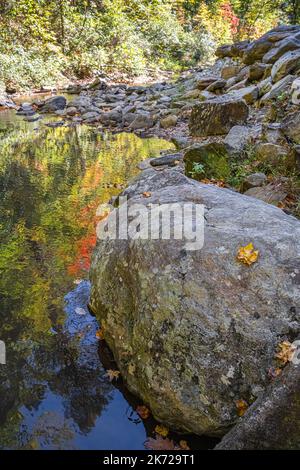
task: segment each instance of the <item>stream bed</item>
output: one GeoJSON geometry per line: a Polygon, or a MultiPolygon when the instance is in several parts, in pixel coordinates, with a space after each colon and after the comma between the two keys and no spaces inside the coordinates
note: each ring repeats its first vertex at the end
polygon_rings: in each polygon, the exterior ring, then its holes
{"type": "MultiPolygon", "coordinates": [[[[96,335],[99,325],[87,308],[90,287],[88,277],[91,255],[95,242],[96,210],[99,204],[105,202],[118,193],[137,172],[137,163],[146,158],[158,156],[161,150],[173,149],[171,143],[155,138],[142,139],[132,134],[113,134],[99,132],[95,128],[84,126],[49,128],[40,121],[28,124],[12,110],[0,112],[0,339],[6,345],[6,364],[0,364],[0,449],[143,449],[147,436],[153,436],[155,421],[151,417],[143,422],[135,411],[140,402],[129,393],[120,381],[111,383],[105,372],[115,366],[109,352],[96,335]]],[[[192,448],[207,448],[212,446],[210,440],[185,437],[192,448]]]]}

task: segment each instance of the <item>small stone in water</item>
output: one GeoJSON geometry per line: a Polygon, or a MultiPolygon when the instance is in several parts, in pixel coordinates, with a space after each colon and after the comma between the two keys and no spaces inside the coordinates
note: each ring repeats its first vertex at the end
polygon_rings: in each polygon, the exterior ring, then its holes
{"type": "Polygon", "coordinates": [[[75,313],[79,315],[86,315],[86,313],[85,309],[78,307],[75,309],[75,313]]]}

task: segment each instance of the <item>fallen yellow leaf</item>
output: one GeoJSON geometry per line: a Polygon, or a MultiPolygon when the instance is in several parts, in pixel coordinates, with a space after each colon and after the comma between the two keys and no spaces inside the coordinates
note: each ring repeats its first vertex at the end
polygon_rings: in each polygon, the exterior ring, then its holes
{"type": "Polygon", "coordinates": [[[253,243],[249,243],[248,245],[244,247],[240,247],[237,254],[237,259],[243,263],[249,265],[249,266],[257,261],[259,255],[259,251],[254,249],[253,243]]]}
{"type": "Polygon", "coordinates": [[[105,375],[109,378],[109,379],[111,383],[114,379],[118,380],[120,375],[120,371],[116,370],[111,370],[109,369],[105,375]]]}
{"type": "Polygon", "coordinates": [[[104,332],[102,328],[98,330],[97,329],[96,336],[99,340],[103,340],[104,338],[104,332]]]}
{"type": "Polygon", "coordinates": [[[104,211],[100,214],[97,214],[98,218],[98,222],[105,220],[110,214],[111,211],[110,210],[106,210],[104,211]]]}
{"type": "Polygon", "coordinates": [[[151,192],[144,192],[142,193],[143,197],[147,198],[151,197],[151,192]]]}
{"type": "Polygon", "coordinates": [[[163,437],[166,437],[169,433],[169,429],[162,425],[157,425],[155,428],[155,432],[159,435],[163,437]]]}
{"type": "Polygon", "coordinates": [[[238,416],[242,417],[246,412],[248,408],[248,405],[246,401],[242,399],[236,401],[236,406],[238,414],[238,416]]]}
{"type": "Polygon", "coordinates": [[[200,181],[201,183],[215,185],[219,187],[225,187],[225,182],[222,180],[211,179],[205,178],[200,181]]]}
{"type": "Polygon", "coordinates": [[[287,364],[287,363],[292,361],[294,354],[296,350],[296,346],[295,346],[288,341],[284,341],[278,345],[279,351],[275,356],[283,365],[287,364]]]}

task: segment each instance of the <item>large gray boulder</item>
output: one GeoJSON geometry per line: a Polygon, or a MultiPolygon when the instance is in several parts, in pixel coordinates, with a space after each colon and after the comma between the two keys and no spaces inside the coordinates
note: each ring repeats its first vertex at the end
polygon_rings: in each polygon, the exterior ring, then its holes
{"type": "Polygon", "coordinates": [[[300,144],[300,111],[296,111],[296,112],[288,114],[283,120],[282,122],[281,129],[284,135],[290,139],[296,144],[300,144]]]}
{"type": "Polygon", "coordinates": [[[58,110],[62,110],[66,107],[67,101],[65,97],[63,96],[55,96],[46,100],[42,106],[41,111],[42,113],[53,112],[57,111],[58,110]]]}
{"type": "Polygon", "coordinates": [[[202,76],[197,82],[197,89],[202,90],[204,90],[209,86],[217,81],[219,77],[217,76],[202,76]]]}
{"type": "Polygon", "coordinates": [[[295,50],[300,48],[300,41],[296,39],[293,37],[288,37],[276,44],[276,47],[272,48],[269,52],[268,51],[262,59],[264,63],[273,64],[284,54],[289,51],[295,50]]]}
{"type": "Polygon", "coordinates": [[[267,55],[271,49],[277,48],[278,42],[283,40],[289,37],[291,38],[298,34],[300,30],[299,26],[291,25],[281,25],[271,30],[258,39],[250,43],[246,49],[243,56],[243,60],[245,64],[249,65],[264,58],[269,57],[267,55]]]}
{"type": "Polygon", "coordinates": [[[245,64],[250,65],[262,60],[266,63],[272,63],[284,53],[295,48],[293,42],[300,39],[300,25],[281,25],[264,34],[263,36],[256,40],[251,42],[247,41],[243,41],[218,47],[216,51],[216,56],[219,58],[231,57],[229,58],[242,57],[245,64]]]}
{"type": "Polygon", "coordinates": [[[132,121],[129,127],[134,130],[141,129],[146,129],[150,128],[154,125],[154,121],[153,118],[150,113],[146,112],[142,112],[138,114],[137,114],[136,118],[132,121]]]}
{"type": "Polygon", "coordinates": [[[221,73],[221,78],[225,80],[227,80],[238,75],[241,69],[241,66],[239,65],[226,65],[222,68],[221,73]]]}
{"type": "Polygon", "coordinates": [[[251,141],[251,140],[255,135],[255,131],[251,128],[247,126],[235,126],[231,128],[231,129],[226,137],[225,136],[224,142],[229,148],[233,152],[237,153],[242,151],[251,141]]]}
{"type": "Polygon", "coordinates": [[[273,43],[269,40],[267,36],[263,36],[249,45],[245,51],[243,57],[243,61],[246,65],[250,65],[256,62],[261,60],[269,50],[273,47],[273,43]]]}
{"type": "Polygon", "coordinates": [[[211,99],[194,106],[190,118],[189,128],[192,135],[201,137],[205,136],[227,134],[233,125],[245,124],[249,114],[249,109],[244,100],[233,97],[222,97],[215,99],[211,99]]]}
{"type": "MultiPolygon", "coordinates": [[[[274,365],[274,357],[278,344],[285,339],[295,338],[300,328],[299,316],[295,315],[300,306],[299,272],[300,236],[300,222],[277,208],[260,201],[216,186],[201,184],[187,178],[177,169],[168,169],[159,172],[150,169],[145,171],[122,193],[129,196],[129,207],[136,203],[143,204],[149,211],[151,204],[177,203],[181,206],[186,203],[199,203],[205,205],[205,241],[202,250],[187,251],[186,240],[112,240],[98,241],[92,261],[91,274],[92,287],[91,304],[104,330],[105,339],[112,350],[125,382],[131,391],[149,406],[157,419],[174,429],[209,435],[222,435],[238,420],[236,402],[242,399],[251,404],[269,384],[268,370],[274,365]],[[236,256],[238,249],[252,241],[259,254],[257,262],[250,266],[238,262],[236,256]],[[147,199],[142,195],[149,192],[147,199]]],[[[140,219],[141,224],[148,216],[147,212],[140,219]]]]}
{"type": "Polygon", "coordinates": [[[228,90],[228,97],[231,97],[236,100],[243,100],[248,104],[252,104],[257,100],[259,95],[259,91],[258,87],[254,85],[251,85],[240,89],[232,90],[233,91],[228,90]]]}
{"type": "Polygon", "coordinates": [[[263,77],[268,66],[266,64],[262,64],[262,63],[257,62],[249,66],[248,73],[248,79],[250,82],[257,81],[263,78],[263,77]]]}
{"type": "MultiPolygon", "coordinates": [[[[274,84],[270,86],[268,92],[263,95],[261,99],[261,103],[264,104],[278,98],[280,96],[285,93],[289,93],[290,90],[293,82],[295,78],[293,75],[287,75],[282,78],[282,79],[278,81],[274,84]]],[[[262,91],[266,91],[263,89],[262,87],[262,91]]]]}
{"type": "Polygon", "coordinates": [[[249,44],[249,40],[245,40],[243,41],[237,42],[233,44],[229,44],[223,45],[218,47],[215,53],[215,55],[219,58],[232,57],[230,58],[237,57],[242,57],[243,54],[245,50],[248,46],[249,44]]]}
{"type": "Polygon", "coordinates": [[[300,70],[300,48],[294,51],[290,51],[281,56],[274,64],[271,72],[271,76],[274,83],[280,80],[284,77],[289,74],[295,73],[300,70]]]}

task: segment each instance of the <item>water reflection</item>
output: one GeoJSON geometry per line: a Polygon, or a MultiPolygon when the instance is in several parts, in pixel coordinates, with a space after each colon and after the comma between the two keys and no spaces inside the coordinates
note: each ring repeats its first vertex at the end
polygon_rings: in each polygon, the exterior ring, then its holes
{"type": "Polygon", "coordinates": [[[128,403],[122,393],[108,381],[98,356],[97,323],[86,308],[89,286],[86,280],[91,252],[95,243],[95,212],[98,205],[117,193],[136,172],[136,165],[141,159],[157,155],[160,151],[171,147],[169,143],[156,139],[142,140],[131,134],[107,135],[86,127],[62,127],[50,130],[39,123],[29,124],[14,115],[12,110],[0,115],[0,302],[1,308],[0,339],[5,341],[7,349],[7,364],[0,367],[0,448],[19,449],[56,449],[77,448],[112,449],[116,448],[133,449],[143,448],[146,432],[142,423],[128,420],[128,403]]]}

